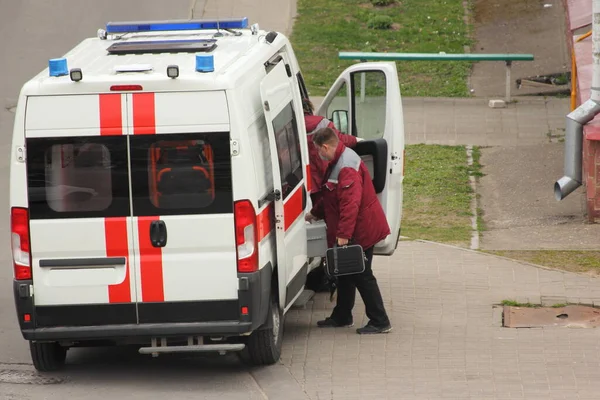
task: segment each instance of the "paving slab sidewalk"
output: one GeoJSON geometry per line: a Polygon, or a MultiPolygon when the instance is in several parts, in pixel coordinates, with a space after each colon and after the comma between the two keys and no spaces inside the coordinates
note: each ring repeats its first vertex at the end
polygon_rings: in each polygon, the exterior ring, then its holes
{"type": "MultiPolygon", "coordinates": [[[[374,267],[394,329],[390,334],[361,337],[352,328],[322,329],[315,326],[317,320],[330,314],[333,305],[324,294],[318,294],[305,310],[293,310],[287,317],[283,361],[312,399],[597,399],[600,388],[600,347],[597,330],[564,328],[515,329],[501,327],[501,308],[493,306],[505,299],[545,304],[572,303],[600,304],[600,280],[592,277],[545,269],[471,251],[433,243],[415,242],[401,242],[393,257],[375,257],[374,267]]],[[[356,324],[365,323],[362,301],[358,300],[354,315],[356,324]]]]}

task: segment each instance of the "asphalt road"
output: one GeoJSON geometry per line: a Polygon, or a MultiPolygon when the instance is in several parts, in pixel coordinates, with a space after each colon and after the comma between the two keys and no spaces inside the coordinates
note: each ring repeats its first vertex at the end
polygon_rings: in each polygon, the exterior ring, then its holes
{"type": "Polygon", "coordinates": [[[286,368],[281,365],[250,371],[233,356],[162,356],[156,359],[138,354],[136,349],[74,349],[69,351],[65,372],[48,375],[36,374],[31,364],[28,345],[19,333],[12,295],[12,278],[9,236],[8,171],[11,135],[14,115],[11,109],[15,106],[21,85],[47,66],[48,58],[60,57],[84,38],[92,36],[108,21],[188,18],[192,10],[190,0],[131,0],[123,1],[55,0],[49,1],[27,0],[0,0],[0,150],[2,154],[0,160],[0,219],[0,295],[0,399],[52,399],[75,398],[98,399],[102,398],[153,399],[273,399],[285,394],[287,399],[295,398],[298,388],[286,368]]]}

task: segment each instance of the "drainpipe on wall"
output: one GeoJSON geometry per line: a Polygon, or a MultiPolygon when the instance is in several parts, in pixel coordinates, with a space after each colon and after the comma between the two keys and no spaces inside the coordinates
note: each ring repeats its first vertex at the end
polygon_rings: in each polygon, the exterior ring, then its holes
{"type": "Polygon", "coordinates": [[[592,42],[593,44],[593,70],[591,92],[590,99],[566,116],[566,120],[564,170],[564,176],[557,181],[554,186],[554,192],[557,200],[562,200],[582,184],[582,163],[583,141],[583,126],[594,118],[600,111],[600,0],[593,0],[592,42]]]}

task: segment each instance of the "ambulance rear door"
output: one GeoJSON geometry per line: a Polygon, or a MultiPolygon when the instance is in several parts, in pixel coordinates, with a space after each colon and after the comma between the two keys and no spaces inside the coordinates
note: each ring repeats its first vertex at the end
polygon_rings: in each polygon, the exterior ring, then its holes
{"type": "Polygon", "coordinates": [[[32,319],[38,328],[61,326],[82,326],[136,323],[136,278],[132,273],[133,257],[133,229],[130,209],[127,130],[122,123],[126,110],[126,98],[120,94],[48,96],[32,96],[27,99],[25,129],[28,206],[35,311],[32,319]]]}
{"type": "Polygon", "coordinates": [[[233,320],[239,319],[236,244],[232,190],[229,122],[228,107],[224,90],[200,92],[128,93],[128,127],[131,133],[130,141],[133,224],[134,228],[135,264],[139,323],[203,322],[233,320]]]}

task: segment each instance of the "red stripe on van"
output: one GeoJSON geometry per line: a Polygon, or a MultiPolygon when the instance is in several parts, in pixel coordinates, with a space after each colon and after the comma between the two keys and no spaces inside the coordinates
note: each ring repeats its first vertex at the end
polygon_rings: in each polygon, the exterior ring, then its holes
{"type": "Polygon", "coordinates": [[[262,241],[272,230],[272,217],[274,209],[273,203],[270,203],[257,217],[258,242],[262,241]]]}
{"type": "Polygon", "coordinates": [[[294,194],[291,195],[284,204],[284,229],[287,231],[289,228],[297,219],[302,213],[302,194],[303,192],[302,185],[300,185],[294,194]]]}
{"type": "Polygon", "coordinates": [[[104,136],[123,135],[122,122],[121,94],[99,94],[99,101],[100,125],[100,134],[104,136]]]}
{"type": "Polygon", "coordinates": [[[104,218],[105,231],[106,257],[125,257],[126,263],[125,279],[119,284],[108,286],[109,303],[127,303],[131,302],[130,274],[129,267],[129,249],[127,223],[126,217],[121,217],[117,218],[104,218]]]}
{"type": "Polygon", "coordinates": [[[155,97],[154,93],[133,93],[133,132],[135,135],[154,134],[156,133],[155,117],[155,97]]]}
{"type": "Polygon", "coordinates": [[[160,302],[164,301],[163,271],[162,258],[162,252],[161,248],[152,246],[150,238],[150,226],[152,222],[158,220],[159,216],[152,216],[150,217],[138,217],[138,228],[140,261],[140,268],[142,299],[143,302],[160,302]]]}

